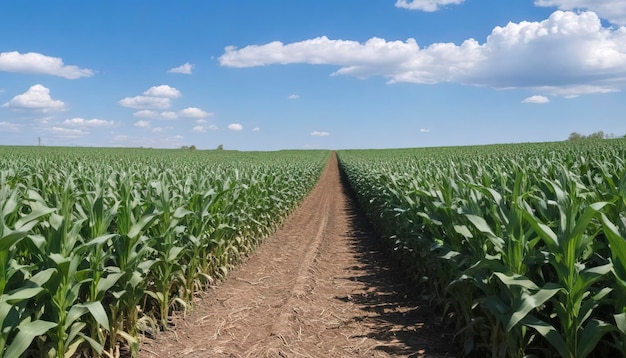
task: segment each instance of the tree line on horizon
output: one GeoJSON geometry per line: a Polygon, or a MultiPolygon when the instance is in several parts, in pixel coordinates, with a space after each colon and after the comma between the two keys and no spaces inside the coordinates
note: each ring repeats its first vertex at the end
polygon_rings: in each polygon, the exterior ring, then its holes
{"type": "MultiPolygon", "coordinates": [[[[584,135],[580,133],[576,132],[573,132],[569,135],[568,140],[573,141],[577,140],[592,139],[592,140],[599,139],[611,139],[618,138],[612,133],[605,133],[602,131],[597,131],[599,132],[595,132],[588,135],[584,135]]],[[[626,138],[625,134],[622,138],[626,138]]]]}

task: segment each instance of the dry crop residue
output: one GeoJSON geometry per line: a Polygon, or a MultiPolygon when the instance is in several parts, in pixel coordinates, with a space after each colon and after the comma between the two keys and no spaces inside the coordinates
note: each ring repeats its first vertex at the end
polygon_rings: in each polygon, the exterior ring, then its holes
{"type": "Polygon", "coordinates": [[[240,267],[230,273],[227,280],[218,284],[200,296],[190,314],[174,319],[175,328],[167,332],[160,332],[155,340],[144,339],[140,354],[141,358],[187,357],[455,357],[451,333],[442,329],[431,309],[412,297],[418,296],[406,286],[401,274],[381,251],[376,240],[341,181],[334,152],[324,172],[315,188],[279,230],[265,241],[240,267]]]}

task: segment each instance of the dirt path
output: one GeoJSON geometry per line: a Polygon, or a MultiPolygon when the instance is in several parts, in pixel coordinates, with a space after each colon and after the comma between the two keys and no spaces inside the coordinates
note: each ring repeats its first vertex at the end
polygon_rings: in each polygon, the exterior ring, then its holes
{"type": "Polygon", "coordinates": [[[336,159],[334,154],[316,187],[280,230],[270,237],[237,269],[230,273],[228,279],[202,294],[191,314],[184,318],[175,319],[175,330],[160,333],[156,340],[145,341],[139,357],[390,357],[454,357],[451,336],[436,324],[438,320],[427,307],[409,297],[416,297],[403,284],[402,276],[379,250],[376,240],[341,182],[336,159]]]}

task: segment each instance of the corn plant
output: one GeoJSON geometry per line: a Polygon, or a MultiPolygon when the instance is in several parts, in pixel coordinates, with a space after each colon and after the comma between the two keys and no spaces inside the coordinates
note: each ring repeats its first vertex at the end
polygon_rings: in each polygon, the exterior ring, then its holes
{"type": "Polygon", "coordinates": [[[341,168],[373,226],[394,251],[416,282],[427,291],[422,296],[434,298],[441,310],[455,325],[462,354],[497,357],[555,356],[578,357],[626,354],[624,296],[623,250],[626,200],[625,149],[623,140],[588,143],[551,143],[452,148],[428,148],[407,150],[343,151],[338,152],[341,168]],[[615,313],[608,314],[612,305],[615,313]]]}
{"type": "Polygon", "coordinates": [[[43,270],[30,277],[32,269],[18,262],[16,246],[23,240],[30,240],[29,233],[45,217],[53,211],[42,203],[39,196],[32,192],[24,193],[24,188],[19,186],[12,189],[6,182],[6,178],[3,174],[0,178],[0,356],[15,357],[22,355],[28,348],[35,337],[43,335],[56,326],[54,322],[38,319],[33,320],[31,315],[34,308],[29,304],[33,298],[43,294],[44,290],[42,286],[49,280],[54,270],[43,270]],[[26,207],[29,213],[21,214],[26,207]]]}

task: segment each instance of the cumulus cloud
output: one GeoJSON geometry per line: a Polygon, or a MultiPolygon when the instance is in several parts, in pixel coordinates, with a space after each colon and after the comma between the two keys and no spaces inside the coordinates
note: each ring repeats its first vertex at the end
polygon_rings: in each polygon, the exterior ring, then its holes
{"type": "Polygon", "coordinates": [[[464,0],[398,0],[395,4],[396,7],[403,8],[411,10],[418,10],[428,12],[433,12],[439,10],[443,6],[452,4],[453,5],[460,4],[464,2],[464,0]]]}
{"type": "Polygon", "coordinates": [[[182,117],[191,118],[204,118],[212,116],[214,114],[205,111],[199,108],[193,107],[189,107],[187,108],[179,111],[179,115],[182,117]]]}
{"type": "Polygon", "coordinates": [[[182,95],[178,89],[165,85],[160,85],[158,86],[154,86],[150,88],[143,93],[146,96],[154,97],[173,98],[177,98],[182,95]]]}
{"type": "Polygon", "coordinates": [[[243,130],[243,126],[241,124],[237,123],[233,123],[228,125],[228,129],[235,131],[239,131],[243,130]]]}
{"type": "Polygon", "coordinates": [[[548,97],[539,95],[535,95],[522,100],[522,103],[543,104],[551,102],[550,101],[548,97]]]}
{"type": "Polygon", "coordinates": [[[93,71],[89,69],[83,69],[73,65],[64,65],[62,58],[46,56],[42,54],[31,52],[22,54],[16,51],[10,52],[0,52],[0,71],[24,73],[43,74],[63,77],[69,79],[75,79],[83,77],[89,77],[93,75],[93,71]]]}
{"type": "Polygon", "coordinates": [[[160,118],[166,120],[173,120],[178,119],[178,114],[175,112],[169,111],[165,111],[167,112],[161,112],[160,114],[160,118]]]}
{"type": "Polygon", "coordinates": [[[214,125],[205,126],[199,125],[198,126],[194,126],[192,129],[193,132],[204,133],[205,133],[210,130],[213,131],[218,130],[218,127],[214,125]]]}
{"type": "Polygon", "coordinates": [[[164,128],[160,127],[156,127],[152,129],[152,132],[155,133],[159,133],[163,132],[164,128]]]}
{"type": "Polygon", "coordinates": [[[209,122],[205,119],[199,119],[195,121],[197,124],[203,124],[209,122]]]}
{"type": "MultiPolygon", "coordinates": [[[[154,86],[143,92],[143,95],[132,97],[127,97],[117,102],[123,107],[146,110],[155,110],[153,109],[161,110],[168,109],[171,105],[171,100],[183,96],[178,89],[166,85],[162,85],[158,86],[154,86]]],[[[155,114],[150,111],[140,111],[133,114],[136,116],[140,116],[149,117],[155,114]]]]}
{"type": "Polygon", "coordinates": [[[322,136],[320,137],[329,136],[330,134],[330,133],[325,131],[314,131],[309,134],[312,136],[322,136]]]}
{"type": "MultiPolygon", "coordinates": [[[[159,109],[161,110],[169,108],[171,106],[171,102],[170,98],[162,97],[140,96],[136,96],[134,97],[128,97],[123,99],[119,101],[119,104],[124,107],[138,109],[159,109]]],[[[148,112],[144,112],[145,115],[148,112]]]]}
{"type": "Polygon", "coordinates": [[[16,109],[24,109],[39,110],[44,112],[65,110],[67,107],[65,103],[59,100],[53,100],[50,95],[50,90],[41,84],[37,84],[30,87],[25,93],[16,96],[1,106],[5,108],[16,109]]]}
{"type": "Polygon", "coordinates": [[[299,99],[300,97],[300,96],[296,94],[292,94],[288,96],[288,99],[292,100],[299,99]]]}
{"type": "Polygon", "coordinates": [[[277,41],[262,45],[251,45],[240,49],[226,47],[225,52],[219,59],[221,66],[238,67],[250,67],[274,64],[292,64],[297,63],[334,65],[340,67],[332,75],[348,75],[360,78],[379,76],[387,77],[390,83],[403,82],[422,84],[449,82],[497,88],[532,88],[547,94],[569,96],[591,93],[603,93],[615,91],[626,85],[626,27],[603,27],[597,15],[592,12],[575,13],[557,10],[546,21],[510,23],[503,27],[496,27],[482,44],[474,39],[467,39],[460,44],[448,43],[435,43],[423,48],[413,39],[402,41],[389,41],[379,38],[372,38],[363,43],[346,40],[334,40],[322,37],[286,44],[277,41]]]}
{"type": "Polygon", "coordinates": [[[100,119],[92,119],[88,120],[81,118],[71,118],[66,120],[61,123],[64,125],[78,127],[89,128],[110,127],[114,125],[114,121],[108,121],[100,119]]]}
{"type": "Polygon", "coordinates": [[[48,131],[52,133],[55,136],[61,138],[68,139],[72,139],[84,136],[85,135],[89,134],[89,132],[84,130],[78,129],[71,129],[60,127],[56,127],[56,126],[48,129],[48,131]]]}
{"type": "Polygon", "coordinates": [[[188,75],[192,74],[193,67],[195,66],[195,65],[188,63],[186,63],[182,65],[171,69],[167,72],[169,73],[188,74],[188,75]]]}
{"type": "Polygon", "coordinates": [[[431,131],[429,129],[421,128],[423,129],[418,130],[423,133],[427,133],[431,131]]]}
{"type": "Polygon", "coordinates": [[[251,130],[255,132],[261,131],[260,130],[260,128],[258,127],[256,127],[251,130]]]}
{"type": "Polygon", "coordinates": [[[135,113],[134,111],[133,116],[140,118],[155,118],[159,116],[159,112],[150,110],[141,110],[136,112],[135,113]]]}
{"type": "Polygon", "coordinates": [[[137,127],[142,128],[146,128],[150,127],[150,122],[145,120],[140,120],[136,122],[135,121],[134,126],[137,127]]]}
{"type": "Polygon", "coordinates": [[[626,25],[626,2],[613,0],[536,0],[534,5],[546,7],[556,7],[562,10],[590,10],[596,12],[601,17],[608,20],[613,23],[621,25],[626,25]]]}

